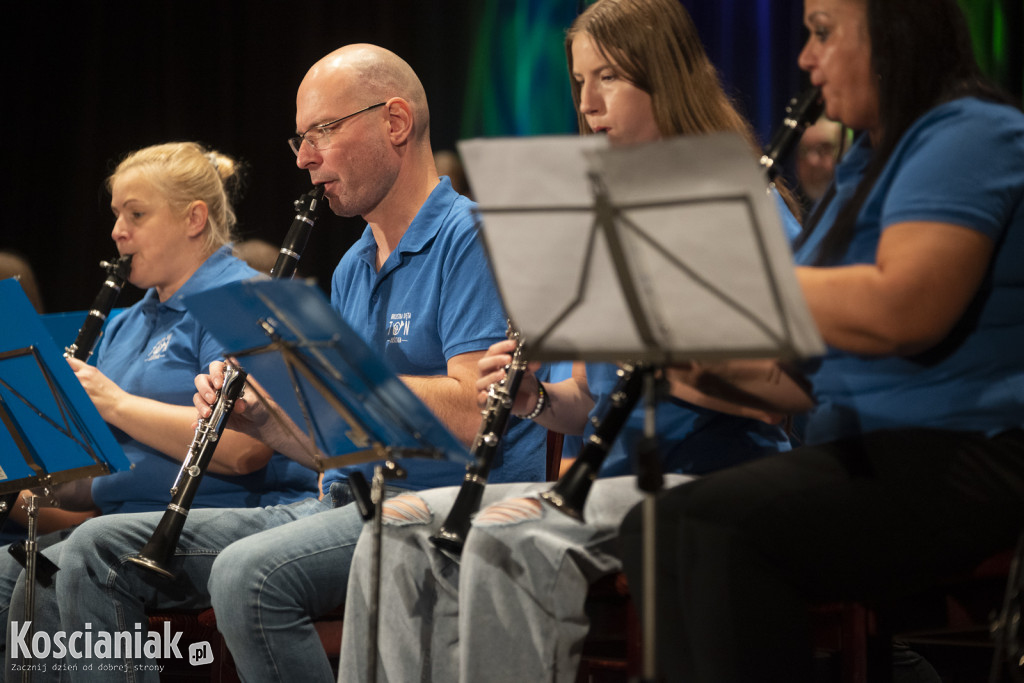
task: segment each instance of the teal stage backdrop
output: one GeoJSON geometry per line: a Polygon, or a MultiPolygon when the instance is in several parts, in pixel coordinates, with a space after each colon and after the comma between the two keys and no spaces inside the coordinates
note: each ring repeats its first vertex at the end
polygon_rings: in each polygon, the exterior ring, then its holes
{"type": "MultiPolygon", "coordinates": [[[[571,133],[577,128],[569,96],[563,46],[564,31],[581,8],[577,0],[495,0],[477,3],[474,10],[475,34],[468,73],[460,137],[571,133]]],[[[762,141],[767,140],[782,114],[786,102],[807,82],[795,63],[806,36],[802,23],[802,0],[681,0],[692,16],[711,59],[718,69],[725,85],[754,126],[762,141]]],[[[959,0],[970,21],[977,57],[984,70],[1020,98],[1022,90],[1022,55],[1021,0],[959,0]]]]}

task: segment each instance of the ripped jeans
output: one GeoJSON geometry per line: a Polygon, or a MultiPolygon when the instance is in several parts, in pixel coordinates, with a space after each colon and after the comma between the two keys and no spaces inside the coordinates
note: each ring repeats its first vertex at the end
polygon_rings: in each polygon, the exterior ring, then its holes
{"type": "MultiPolygon", "coordinates": [[[[460,558],[439,551],[429,539],[446,518],[459,488],[454,487],[404,494],[386,503],[381,559],[381,577],[377,675],[379,681],[575,681],[580,645],[589,629],[584,607],[588,585],[594,580],[621,568],[616,540],[620,523],[628,510],[642,498],[633,476],[595,480],[584,509],[584,524],[540,501],[536,494],[551,487],[550,483],[488,485],[460,558]]],[[[361,536],[354,555],[347,596],[339,681],[365,680],[371,643],[367,641],[373,541],[367,528],[361,536]]],[[[692,479],[681,475],[666,475],[666,488],[692,479]]]]}

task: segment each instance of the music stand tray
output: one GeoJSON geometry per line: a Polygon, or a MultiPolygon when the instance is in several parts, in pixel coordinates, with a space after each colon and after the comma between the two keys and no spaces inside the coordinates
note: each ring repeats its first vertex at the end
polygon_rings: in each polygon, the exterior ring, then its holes
{"type": "Polygon", "coordinates": [[[320,454],[311,454],[311,466],[320,471],[329,467],[393,459],[397,457],[420,457],[469,464],[473,456],[341,317],[314,283],[308,281],[255,279],[228,284],[187,298],[188,309],[244,368],[288,418],[315,443],[320,454]]]}
{"type": "Polygon", "coordinates": [[[96,476],[129,469],[130,463],[41,321],[16,279],[0,280],[0,300],[5,323],[0,329],[0,420],[5,428],[0,431],[0,495],[40,486],[49,486],[89,476],[96,476]]]}

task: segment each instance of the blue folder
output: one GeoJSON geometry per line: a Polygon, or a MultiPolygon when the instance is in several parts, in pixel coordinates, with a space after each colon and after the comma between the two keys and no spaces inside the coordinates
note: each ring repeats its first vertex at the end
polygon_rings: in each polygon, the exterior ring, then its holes
{"type": "Polygon", "coordinates": [[[469,464],[473,456],[367,344],[347,325],[315,284],[303,280],[261,280],[236,282],[185,298],[185,302],[193,316],[216,338],[303,432],[313,437],[323,458],[313,465],[322,470],[332,466],[410,457],[423,457],[469,464]]]}
{"type": "Polygon", "coordinates": [[[0,328],[0,456],[0,494],[15,492],[24,488],[56,484],[89,476],[96,476],[130,468],[130,463],[91,401],[16,280],[12,278],[0,281],[0,314],[5,322],[0,328]]]}

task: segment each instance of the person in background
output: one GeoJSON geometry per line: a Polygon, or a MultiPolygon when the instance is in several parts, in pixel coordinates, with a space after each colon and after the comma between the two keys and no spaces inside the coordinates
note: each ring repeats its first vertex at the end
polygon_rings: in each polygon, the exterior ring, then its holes
{"type": "MultiPolygon", "coordinates": [[[[858,133],[836,170],[835,195],[796,244],[797,279],[828,350],[799,368],[812,383],[814,404],[806,423],[806,445],[789,453],[732,468],[666,492],[656,503],[661,552],[654,569],[659,599],[656,643],[660,672],[668,679],[698,683],[799,682],[813,679],[807,605],[817,601],[884,599],[920,589],[1013,545],[1024,524],[1024,307],[1020,298],[1024,287],[1024,113],[982,76],[974,58],[966,21],[956,0],[804,0],[804,21],[810,33],[798,63],[822,89],[826,115],[858,133]]],[[[679,367],[677,377],[698,388],[729,386],[762,398],[767,367],[746,374],[736,363],[679,367]]],[[[622,526],[630,588],[640,591],[645,575],[640,560],[642,513],[634,508],[622,526]]],[[[769,407],[785,408],[779,400],[766,398],[769,407]]]]}
{"type": "Polygon", "coordinates": [[[440,150],[434,153],[434,159],[439,176],[447,176],[456,192],[472,199],[472,195],[468,183],[463,165],[459,156],[456,152],[449,150],[440,150]]]}
{"type": "Polygon", "coordinates": [[[262,239],[252,238],[235,242],[233,248],[233,254],[253,268],[265,274],[270,275],[279,255],[279,248],[262,239]]]}
{"type": "Polygon", "coordinates": [[[836,164],[842,148],[842,125],[822,115],[816,122],[805,130],[797,146],[793,165],[798,195],[805,210],[806,215],[822,197],[833,180],[836,164]]]}
{"type": "Polygon", "coordinates": [[[6,279],[12,277],[18,278],[20,284],[27,297],[34,307],[37,313],[42,314],[44,310],[44,303],[39,289],[37,277],[29,261],[17,252],[9,250],[0,250],[0,279],[6,279]]]}

